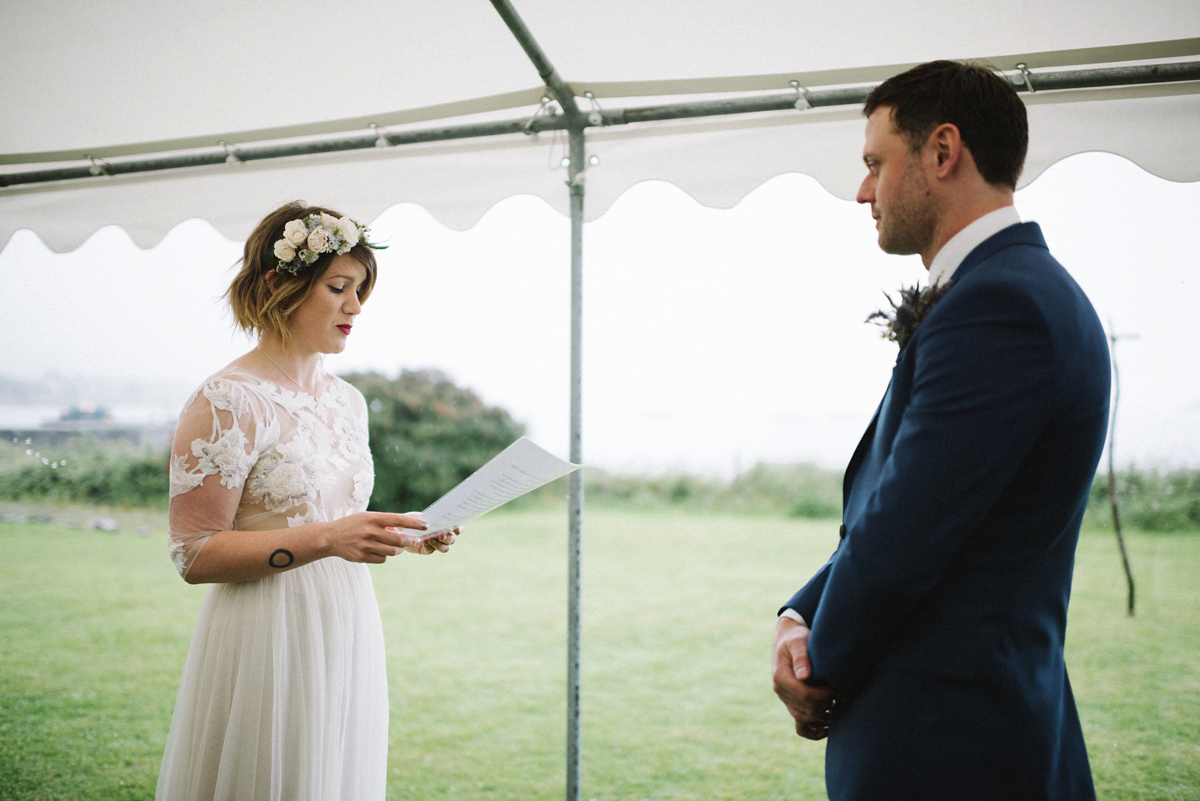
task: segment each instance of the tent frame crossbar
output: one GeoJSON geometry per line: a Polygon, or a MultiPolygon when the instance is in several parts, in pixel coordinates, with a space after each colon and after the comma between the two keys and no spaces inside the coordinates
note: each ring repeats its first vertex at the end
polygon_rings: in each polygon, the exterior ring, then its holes
{"type": "MultiPolygon", "coordinates": [[[[597,109],[586,115],[580,111],[570,88],[552,68],[543,77],[549,93],[563,110],[514,119],[436,126],[412,130],[390,130],[378,127],[348,133],[240,144],[233,143],[160,154],[88,159],[0,173],[0,187],[103,178],[110,176],[321,154],[517,134],[578,129],[795,109],[849,106],[861,103],[876,83],[829,87],[794,87],[791,92],[663,104],[607,110],[597,109]]],[[[1043,70],[1015,69],[1004,75],[1020,93],[1032,93],[1200,81],[1200,61],[1186,60],[1165,63],[1110,67],[1048,68],[1043,70]]],[[[541,55],[541,64],[533,58],[540,71],[550,63],[541,55]]],[[[536,53],[541,52],[527,35],[536,53]]]]}

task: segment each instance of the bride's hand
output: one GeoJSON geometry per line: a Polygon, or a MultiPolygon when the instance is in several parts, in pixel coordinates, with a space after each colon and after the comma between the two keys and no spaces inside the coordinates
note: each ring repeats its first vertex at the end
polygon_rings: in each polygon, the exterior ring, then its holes
{"type": "MultiPolygon", "coordinates": [[[[461,532],[461,528],[457,527],[450,531],[418,542],[411,546],[406,546],[403,550],[422,555],[427,555],[436,551],[444,553],[448,551],[450,546],[454,543],[461,532]]],[[[410,515],[416,516],[420,513],[410,513],[410,515]]]]}
{"type": "Polygon", "coordinates": [[[421,544],[420,534],[427,526],[419,516],[379,512],[364,512],[344,517],[330,523],[326,535],[326,549],[329,555],[337,556],[348,561],[378,564],[385,562],[387,557],[397,555],[403,549],[408,549],[421,544]]]}

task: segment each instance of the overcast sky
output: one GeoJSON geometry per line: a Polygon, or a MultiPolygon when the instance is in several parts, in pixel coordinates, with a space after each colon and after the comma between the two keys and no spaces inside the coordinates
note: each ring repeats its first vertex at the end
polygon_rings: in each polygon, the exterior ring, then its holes
{"type": "MultiPolygon", "coordinates": [[[[862,320],[896,288],[926,275],[918,259],[879,253],[868,210],[832,197],[807,177],[792,174],[771,179],[730,210],[705,209],[672,185],[651,182],[634,187],[585,232],[585,460],[619,470],[685,469],[728,475],[764,459],[843,467],[886,386],[896,348],[862,320]]],[[[569,223],[538,199],[516,196],[497,205],[469,232],[450,231],[411,203],[394,207],[372,223],[375,238],[391,245],[379,254],[382,277],[343,353],[326,362],[333,372],[435,367],[513,413],[539,442],[563,455],[567,451],[569,223]]],[[[1200,185],[1164,182],[1117,156],[1089,153],[1058,163],[1016,196],[1021,217],[1041,222],[1052,251],[1087,291],[1106,326],[1138,337],[1118,344],[1122,390],[1117,441],[1117,461],[1145,466],[1200,466],[1200,359],[1196,357],[1200,256],[1194,241],[1200,212],[1200,185]]],[[[195,219],[180,225],[152,250],[140,250],[117,228],[104,228],[72,254],[54,255],[30,232],[20,231],[0,253],[0,331],[0,376],[35,381],[48,372],[159,381],[172,388],[167,406],[180,404],[190,387],[252,345],[232,331],[220,298],[242,248],[195,219]]]]}

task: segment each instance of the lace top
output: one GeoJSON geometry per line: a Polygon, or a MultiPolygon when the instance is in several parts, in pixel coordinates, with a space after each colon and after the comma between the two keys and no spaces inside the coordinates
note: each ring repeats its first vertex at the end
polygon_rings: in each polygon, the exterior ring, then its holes
{"type": "Polygon", "coordinates": [[[365,510],[373,487],[373,463],[368,446],[366,405],[361,393],[344,381],[331,375],[326,389],[316,396],[288,390],[232,365],[210,377],[186,402],[176,430],[170,465],[169,547],[172,560],[184,577],[209,536],[220,530],[271,530],[338,518],[365,510]]]}

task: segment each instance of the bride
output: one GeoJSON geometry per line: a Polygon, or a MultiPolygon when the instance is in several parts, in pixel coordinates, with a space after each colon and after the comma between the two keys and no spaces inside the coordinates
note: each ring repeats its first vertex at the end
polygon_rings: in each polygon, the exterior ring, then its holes
{"type": "Polygon", "coordinates": [[[332,210],[295,203],[277,209],[260,222],[246,243],[241,268],[226,294],[238,326],[259,336],[258,346],[208,378],[184,405],[175,436],[170,465],[170,555],[186,582],[213,584],[203,603],[184,670],[157,785],[159,801],[233,799],[304,801],[384,799],[389,712],[382,627],[367,563],[381,563],[404,550],[419,553],[445,552],[458,532],[423,541],[412,531],[426,528],[419,516],[365,511],[374,484],[364,398],[354,387],[322,370],[322,354],[341,352],[376,279],[376,261],[365,228],[332,210]]]}

